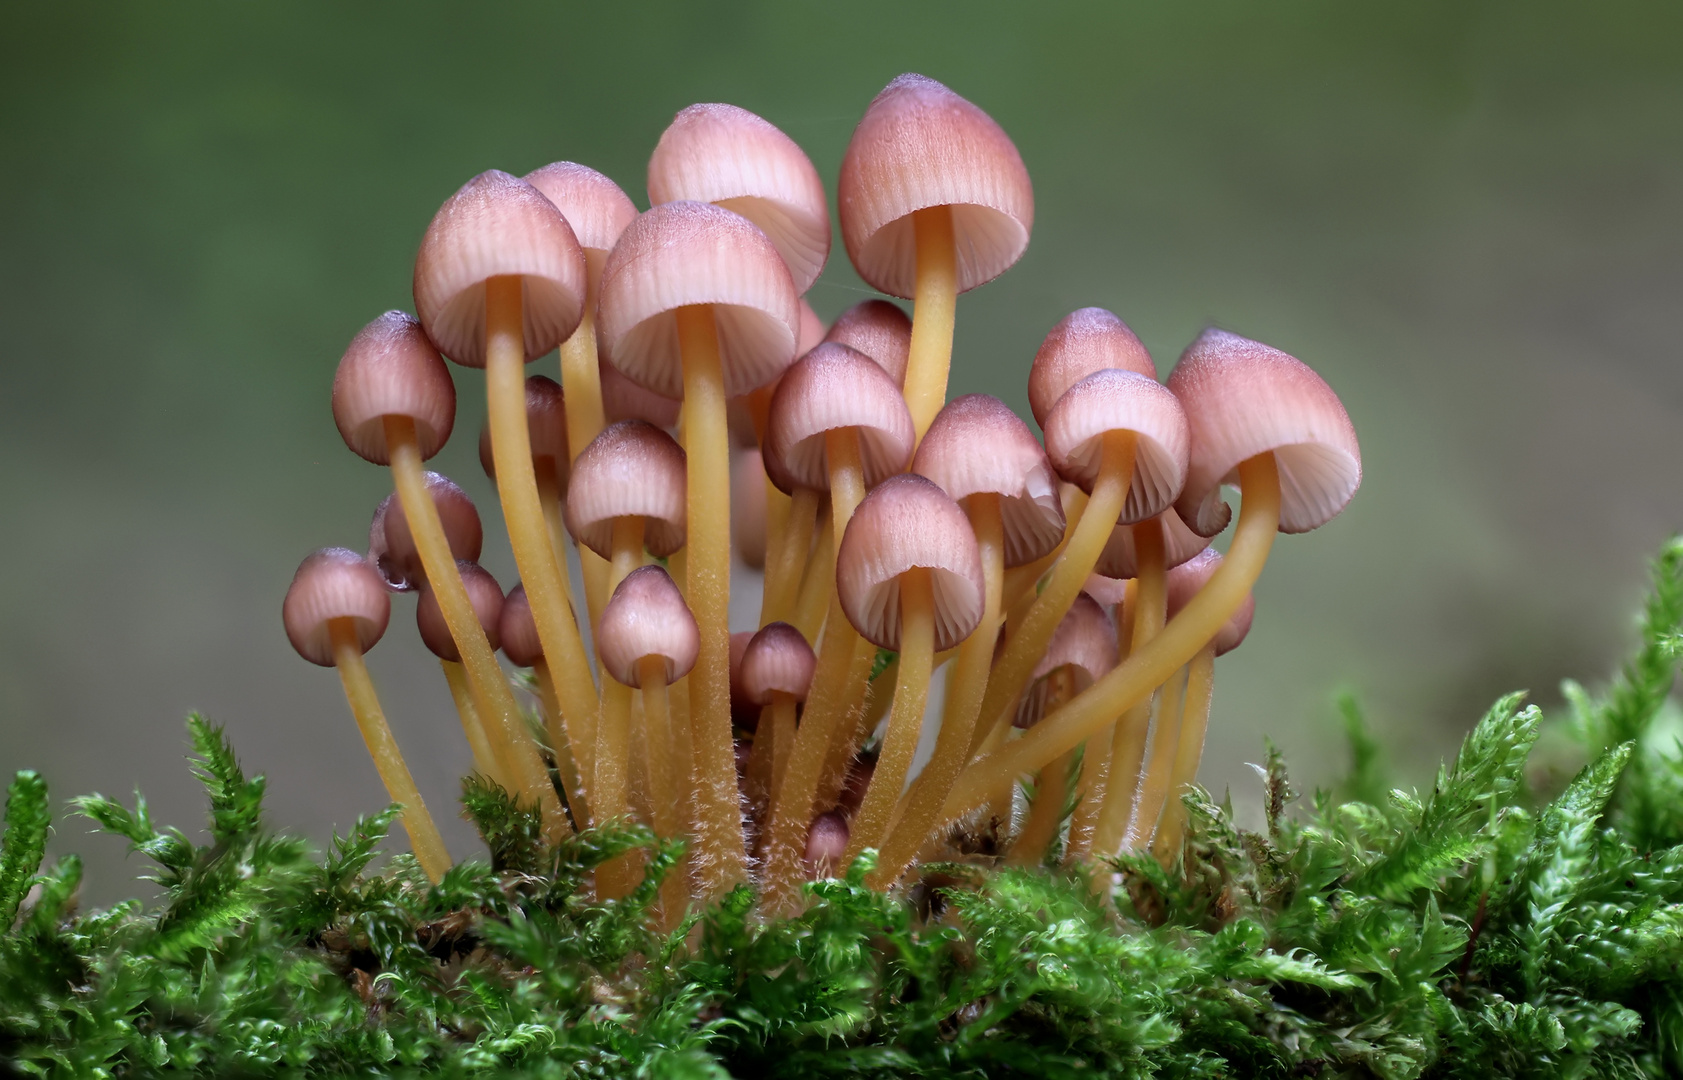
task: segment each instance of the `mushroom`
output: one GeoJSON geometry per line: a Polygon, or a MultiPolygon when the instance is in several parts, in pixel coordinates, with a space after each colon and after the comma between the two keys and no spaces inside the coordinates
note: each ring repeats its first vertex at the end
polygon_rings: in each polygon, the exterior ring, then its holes
{"type": "Polygon", "coordinates": [[[571,227],[552,202],[529,183],[493,169],[471,179],[439,209],[423,238],[415,264],[414,292],[418,317],[440,352],[467,367],[484,367],[497,488],[515,558],[552,671],[571,735],[578,719],[596,710],[594,684],[573,611],[564,565],[557,561],[538,490],[528,426],[525,363],[565,341],[581,322],[588,295],[587,261],[571,227]]]}
{"type": "MultiPolygon", "coordinates": [[[[508,790],[514,788],[506,762],[512,764],[512,748],[505,744],[495,748],[492,739],[476,710],[461,663],[461,655],[444,620],[437,598],[429,588],[422,591],[416,606],[417,625],[423,643],[439,660],[473,755],[477,772],[508,790]]],[[[458,559],[457,569],[467,590],[471,604],[493,650],[499,647],[499,622],[504,600],[503,593],[491,575],[476,563],[458,559]]]]}
{"type": "Polygon", "coordinates": [[[850,826],[848,820],[839,811],[829,811],[815,817],[808,828],[802,860],[808,880],[818,880],[833,877],[842,864],[849,847],[850,826]]]}
{"type": "Polygon", "coordinates": [[[344,548],[323,548],[303,559],[285,597],[282,614],[287,637],[302,658],[320,666],[337,668],[351,710],[391,800],[397,804],[417,860],[430,881],[436,884],[452,864],[447,850],[406,765],[380,705],[364,661],[364,654],[381,639],[389,621],[390,599],[386,585],[364,557],[344,548]]]}
{"type": "Polygon", "coordinates": [[[859,277],[886,294],[914,300],[913,330],[905,384],[906,398],[920,439],[945,401],[957,295],[995,278],[1016,262],[1027,246],[1033,221],[1033,189],[1018,151],[1004,131],[987,114],[940,83],[920,75],[904,73],[876,96],[855,130],[842,161],[838,183],[838,214],[844,243],[859,277]]]}
{"type": "Polygon", "coordinates": [[[747,773],[749,805],[759,809],[755,816],[761,818],[785,771],[796,733],[796,705],[806,700],[817,660],[810,645],[797,629],[784,622],[772,622],[754,634],[743,653],[739,678],[746,699],[763,708],[755,732],[747,773]]]}
{"type": "Polygon", "coordinates": [[[1005,569],[1032,563],[1059,546],[1066,528],[1057,479],[1043,449],[1024,423],[1000,399],[978,394],[959,397],[943,408],[930,426],[911,465],[913,472],[931,479],[964,508],[977,540],[984,585],[984,614],[976,630],[959,647],[945,702],[935,751],[907,795],[897,823],[885,841],[871,881],[891,882],[921,847],[949,790],[969,756],[998,637],[1005,569]]]}
{"type": "MultiPolygon", "coordinates": [[[[627,807],[631,687],[640,689],[643,699],[651,806],[656,834],[664,838],[676,837],[682,829],[678,811],[679,774],[672,753],[673,740],[667,688],[690,671],[697,660],[698,626],[678,589],[661,566],[646,566],[635,570],[621,581],[604,609],[597,635],[598,656],[611,680],[604,688],[604,711],[598,734],[592,798],[598,824],[625,815],[627,807]]],[[[598,870],[599,892],[609,898],[624,895],[632,883],[622,875],[630,867],[624,858],[598,870]]]]}
{"type": "Polygon", "coordinates": [[[448,481],[431,480],[421,464],[443,447],[454,419],[454,390],[440,354],[416,320],[395,310],[373,321],[354,338],[340,361],[334,380],[333,409],[336,423],[349,448],[373,463],[391,467],[398,502],[377,515],[386,547],[373,558],[387,558],[411,582],[416,571],[407,554],[411,548],[462,656],[479,715],[490,724],[501,723],[517,753],[520,795],[541,808],[551,836],[566,831],[565,819],[505,678],[475,614],[456,567],[457,557],[477,558],[481,536],[477,516],[465,496],[441,500],[458,506],[453,533],[447,533],[435,496],[448,481]]]}
{"type": "Polygon", "coordinates": [[[731,523],[733,546],[746,566],[763,571],[766,567],[768,535],[768,481],[760,451],[756,447],[737,451],[733,456],[731,479],[731,523]]]}
{"type": "MultiPolygon", "coordinates": [[[[369,558],[393,590],[401,592],[426,587],[427,578],[416,541],[396,492],[385,497],[377,508],[370,527],[369,558]]],[[[462,488],[441,474],[427,470],[423,477],[425,489],[435,509],[453,560],[477,561],[483,549],[483,528],[476,507],[462,488]]]]}
{"type": "Polygon", "coordinates": [[[1155,380],[1157,376],[1155,365],[1145,347],[1131,329],[1115,314],[1101,307],[1085,307],[1072,312],[1059,321],[1045,337],[1031,365],[1027,386],[1030,409],[1036,423],[1044,427],[1051,409],[1070,387],[1095,372],[1108,369],[1130,371],[1155,380]]]}
{"type": "Polygon", "coordinates": [[[851,348],[871,358],[892,378],[897,386],[904,387],[912,333],[912,322],[899,307],[886,300],[872,298],[853,305],[839,316],[824,335],[823,340],[851,348]]]}
{"type": "Polygon", "coordinates": [[[916,474],[900,474],[880,484],[860,505],[844,536],[837,555],[837,590],[847,619],[867,642],[898,653],[899,670],[892,710],[871,784],[850,828],[849,857],[866,847],[877,847],[901,792],[919,739],[935,653],[956,647],[977,628],[984,614],[985,590],[976,537],[963,511],[938,485],[916,474]]]}
{"type": "MultiPolygon", "coordinates": [[[[539,500],[557,564],[565,571],[567,564],[564,526],[561,505],[567,489],[573,455],[570,451],[566,404],[562,386],[541,374],[526,378],[526,409],[528,433],[539,500]]],[[[496,478],[491,430],[488,424],[481,429],[478,447],[479,459],[486,476],[494,482],[496,478]]]]}
{"type": "Polygon", "coordinates": [[[700,628],[700,652],[689,685],[698,810],[697,863],[703,875],[702,894],[711,900],[747,878],[731,746],[728,690],[729,520],[729,441],[726,426],[726,399],[773,380],[794,359],[799,321],[798,294],[781,255],[766,235],[744,217],[712,204],[684,201],[657,205],[628,226],[606,262],[598,311],[601,340],[607,359],[632,380],[667,397],[682,397],[687,476],[686,593],[700,628]]]}
{"type": "Polygon", "coordinates": [[[577,542],[610,562],[609,588],[613,589],[642,563],[645,551],[667,558],[684,545],[686,535],[685,452],[670,435],[648,423],[632,420],[610,424],[577,458],[567,500],[567,523],[577,542]]]}
{"type": "Polygon", "coordinates": [[[1361,482],[1360,450],[1346,411],[1328,385],[1306,365],[1286,353],[1227,332],[1211,330],[1201,335],[1182,356],[1168,383],[1185,408],[1192,436],[1188,481],[1175,508],[1194,531],[1211,536],[1231,515],[1219,497],[1219,486],[1237,476],[1242,496],[1241,511],[1225,558],[1205,586],[1158,635],[1083,694],[1015,741],[968,768],[943,809],[943,819],[954,819],[1023,772],[1035,770],[1087,738],[1151,694],[1211,641],[1250,593],[1278,531],[1301,532],[1316,528],[1341,512],[1361,482]]]}
{"type": "Polygon", "coordinates": [[[504,597],[498,622],[498,634],[503,654],[516,666],[530,669],[537,687],[537,698],[542,711],[542,718],[572,814],[572,820],[581,826],[591,820],[586,785],[593,764],[595,719],[585,729],[584,737],[593,741],[575,743],[568,736],[562,716],[553,676],[544,657],[529,603],[523,586],[518,584],[504,597]]]}

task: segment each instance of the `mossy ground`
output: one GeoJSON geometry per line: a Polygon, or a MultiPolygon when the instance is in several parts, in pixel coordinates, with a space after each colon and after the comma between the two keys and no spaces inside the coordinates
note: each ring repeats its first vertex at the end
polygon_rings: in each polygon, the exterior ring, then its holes
{"type": "Polygon", "coordinates": [[[1657,561],[1639,651],[1601,695],[1571,687],[1555,743],[1590,763],[1550,802],[1526,786],[1527,766],[1545,718],[1514,695],[1497,702],[1426,792],[1390,790],[1356,712],[1350,711],[1354,767],[1346,783],[1299,806],[1277,755],[1265,767],[1266,826],[1250,833],[1200,791],[1187,798],[1192,823],[1181,859],[1167,872],[1150,859],[1122,859],[1113,896],[1093,897],[1083,875],[959,865],[932,867],[902,896],[865,890],[862,861],[846,879],[816,883],[802,917],[764,924],[744,889],[668,937],[650,933],[643,916],[677,853],[636,828],[585,834],[552,849],[498,791],[468,782],[463,802],[485,836],[492,860],[460,864],[432,888],[407,856],[371,870],[390,813],[363,821],[322,856],[262,825],[263,779],[247,779],[217,728],[191,720],[195,768],[211,799],[209,843],[153,824],[146,809],[92,795],[72,805],[155,863],[163,903],[77,913],[78,861],[40,865],[52,813],[44,783],[20,773],[10,787],[0,886],[0,1069],[47,1076],[1018,1077],[1660,1077],[1683,1070],[1683,756],[1657,733],[1683,642],[1683,543],[1673,542],[1657,561]],[[648,880],[623,904],[593,904],[580,888],[594,865],[632,847],[648,851],[648,880]]]}

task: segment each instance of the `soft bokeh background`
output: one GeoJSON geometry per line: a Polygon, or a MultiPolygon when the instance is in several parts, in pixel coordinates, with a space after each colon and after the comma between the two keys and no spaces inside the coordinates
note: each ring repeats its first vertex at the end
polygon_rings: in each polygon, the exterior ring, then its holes
{"type": "MultiPolygon", "coordinates": [[[[945,81],[989,111],[1017,141],[1038,189],[1034,242],[1017,269],[961,301],[952,390],[992,392],[1023,409],[1026,366],[1045,330],[1076,305],[1111,306],[1138,330],[1166,372],[1185,343],[1212,321],[1281,346],[1315,366],[1345,399],[1364,443],[1367,483],[1346,515],[1316,534],[1284,539],[1260,588],[1257,631],[1221,668],[1206,782],[1251,794],[1245,767],[1272,734],[1308,782],[1332,777],[1343,755],[1330,701],[1340,687],[1362,694],[1403,777],[1420,778],[1499,690],[1529,685],[1547,705],[1561,676],[1601,677],[1628,643],[1647,553],[1683,522],[1683,360],[1674,328],[1683,275],[1683,8],[1670,4],[1234,2],[829,4],[774,0],[744,4],[74,3],[4,5],[0,26],[0,769],[42,768],[58,796],[144,787],[161,820],[196,825],[203,809],[182,768],[182,714],[194,707],[227,724],[248,767],[269,774],[276,821],[319,837],[385,802],[331,672],[304,665],[284,642],[278,604],[300,556],[323,543],[359,545],[388,477],[344,450],[327,411],[331,374],[345,342],[378,311],[408,306],[411,259],[431,213],[466,177],[493,165],[519,173],[562,157],[596,165],[642,202],[645,156],[673,112],[692,101],[728,100],[763,114],[799,141],[830,180],[863,106],[893,74],[916,69],[945,81]]],[[[454,781],[469,760],[434,661],[419,646],[406,600],[371,664],[417,778],[459,855],[473,847],[452,816],[454,781]]],[[[54,843],[90,856],[89,896],[106,901],[132,888],[120,842],[86,837],[73,819],[54,843]]],[[[439,461],[491,507],[474,454],[479,381],[458,370],[464,431],[439,461]]],[[[863,294],[839,248],[810,301],[829,317],[863,294]]],[[[508,583],[514,575],[492,513],[489,565],[508,583]]]]}

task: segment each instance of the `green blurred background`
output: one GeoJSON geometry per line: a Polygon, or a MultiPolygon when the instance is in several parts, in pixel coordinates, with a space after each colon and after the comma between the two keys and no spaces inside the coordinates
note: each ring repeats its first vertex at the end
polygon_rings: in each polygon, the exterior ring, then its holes
{"type": "MultiPolygon", "coordinates": [[[[249,769],[269,774],[275,820],[318,837],[385,803],[331,672],[300,662],[282,637],[278,605],[299,557],[323,543],[359,545],[388,477],[346,452],[328,415],[329,380],[345,342],[377,312],[410,305],[411,258],[432,212],[470,174],[573,158],[608,172],[641,203],[646,155],[674,111],[694,101],[727,100],[762,114],[793,136],[832,181],[851,129],[875,90],[904,69],[938,77],[988,110],[1017,141],[1037,186],[1034,243],[1015,270],[961,301],[952,390],[994,392],[1023,410],[1026,366],[1045,330],[1074,306],[1104,304],[1133,324],[1166,372],[1185,343],[1212,321],[1285,348],[1318,369],[1345,400],[1363,441],[1367,482],[1346,515],[1320,531],[1277,544],[1249,644],[1222,663],[1205,781],[1250,800],[1264,733],[1281,743],[1306,782],[1333,777],[1344,754],[1330,703],[1339,687],[1362,695],[1403,779],[1419,779],[1498,691],[1528,685],[1547,706],[1561,676],[1601,677],[1628,643],[1647,553],[1683,521],[1683,357],[1674,323],[1683,280],[1683,7],[1663,3],[819,3],[783,0],[756,4],[108,3],[5,4],[0,26],[0,768],[40,767],[58,796],[144,787],[161,820],[193,825],[203,813],[181,763],[183,713],[197,707],[227,725],[249,769]]],[[[454,782],[469,760],[439,675],[402,600],[372,664],[403,746],[458,856],[472,849],[465,825],[452,819],[454,782]]],[[[66,822],[54,844],[90,856],[89,896],[106,901],[132,888],[121,845],[66,822]]],[[[439,466],[493,504],[472,452],[482,392],[459,368],[463,419],[439,466]]],[[[839,246],[810,302],[829,317],[863,295],[839,246]]],[[[507,585],[514,576],[492,512],[488,564],[507,585]]]]}

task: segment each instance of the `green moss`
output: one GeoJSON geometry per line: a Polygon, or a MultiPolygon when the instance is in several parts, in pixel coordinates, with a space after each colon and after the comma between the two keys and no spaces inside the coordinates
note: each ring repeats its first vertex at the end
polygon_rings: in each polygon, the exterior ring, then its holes
{"type": "Polygon", "coordinates": [[[1554,723],[1590,762],[1554,800],[1542,805],[1524,782],[1544,718],[1514,695],[1497,702],[1426,792],[1389,791],[1355,705],[1345,707],[1355,766],[1349,781],[1300,809],[1278,754],[1265,767],[1265,827],[1249,833],[1201,791],[1188,796],[1188,841],[1171,870],[1147,858],[1118,860],[1113,896],[1095,899],[1082,875],[955,865],[933,867],[902,897],[864,888],[869,852],[845,879],[817,883],[800,918],[762,923],[744,889],[669,937],[649,932],[645,912],[680,853],[636,827],[588,832],[553,848],[503,792],[470,778],[462,801],[487,842],[492,861],[463,863],[431,887],[407,855],[370,871],[393,813],[367,818],[319,858],[261,823],[262,778],[247,779],[218,729],[191,718],[195,769],[210,798],[209,843],[154,825],[147,810],[91,795],[73,806],[152,861],[163,902],[77,914],[75,858],[41,869],[50,806],[40,777],[20,772],[9,791],[0,878],[0,1059],[22,1074],[82,1077],[384,1075],[703,1078],[732,1076],[1609,1077],[1677,1075],[1683,1061],[1683,770],[1676,747],[1653,733],[1671,690],[1683,624],[1683,543],[1673,542],[1657,561],[1640,651],[1603,695],[1572,688],[1573,715],[1554,723]],[[634,848],[646,852],[646,882],[622,904],[591,903],[581,887],[595,865],[634,848]]]}

